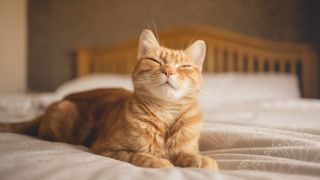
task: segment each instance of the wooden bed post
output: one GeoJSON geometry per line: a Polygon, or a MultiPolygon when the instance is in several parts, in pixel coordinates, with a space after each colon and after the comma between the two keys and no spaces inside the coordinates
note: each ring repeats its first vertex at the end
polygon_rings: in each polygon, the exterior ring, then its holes
{"type": "Polygon", "coordinates": [[[317,70],[318,66],[317,67],[318,58],[317,54],[308,52],[303,54],[303,59],[302,76],[302,83],[304,92],[303,93],[303,97],[310,98],[314,98],[318,95],[317,92],[319,89],[319,78],[317,74],[317,70]]]}
{"type": "Polygon", "coordinates": [[[89,57],[85,51],[79,50],[78,49],[77,58],[77,76],[79,77],[90,73],[90,61],[89,57]]]}

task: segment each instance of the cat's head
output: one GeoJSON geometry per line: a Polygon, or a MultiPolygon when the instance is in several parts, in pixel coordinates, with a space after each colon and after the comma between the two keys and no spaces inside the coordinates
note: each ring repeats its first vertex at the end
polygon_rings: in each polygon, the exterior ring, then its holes
{"type": "Polygon", "coordinates": [[[197,97],[202,81],[201,73],[203,62],[205,58],[206,46],[204,41],[200,40],[196,41],[184,50],[175,50],[160,46],[159,43],[151,30],[144,30],[141,34],[139,42],[138,61],[132,75],[133,82],[136,93],[141,94],[148,95],[165,100],[172,101],[187,97],[197,97]]]}

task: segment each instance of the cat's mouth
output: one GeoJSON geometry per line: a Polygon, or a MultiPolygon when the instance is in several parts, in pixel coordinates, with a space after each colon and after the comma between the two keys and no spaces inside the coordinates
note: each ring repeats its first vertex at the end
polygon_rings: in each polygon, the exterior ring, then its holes
{"type": "Polygon", "coordinates": [[[161,86],[166,86],[170,87],[175,90],[177,89],[168,81],[166,81],[166,82],[160,85],[161,86]]]}

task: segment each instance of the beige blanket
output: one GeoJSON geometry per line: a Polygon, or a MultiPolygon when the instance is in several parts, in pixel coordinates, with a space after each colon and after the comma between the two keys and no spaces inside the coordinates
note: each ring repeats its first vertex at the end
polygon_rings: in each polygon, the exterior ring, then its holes
{"type": "Polygon", "coordinates": [[[216,159],[220,165],[221,171],[214,171],[192,168],[152,169],[136,167],[127,163],[89,153],[84,147],[54,142],[49,142],[22,135],[6,133],[0,133],[0,179],[55,179],[172,179],[279,179],[319,179],[320,175],[320,102],[315,100],[295,100],[297,101],[271,102],[262,102],[258,103],[216,107],[205,112],[205,121],[200,143],[201,152],[216,159]]]}

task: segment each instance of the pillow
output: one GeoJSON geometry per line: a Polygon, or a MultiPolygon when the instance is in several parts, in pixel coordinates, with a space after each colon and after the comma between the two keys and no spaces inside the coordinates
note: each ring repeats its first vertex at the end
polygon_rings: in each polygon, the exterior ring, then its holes
{"type": "Polygon", "coordinates": [[[73,79],[64,83],[58,87],[54,93],[43,93],[39,96],[39,100],[40,106],[45,107],[46,107],[52,103],[60,100],[67,95],[73,93],[88,90],[100,88],[116,87],[120,87],[125,88],[129,90],[133,90],[133,85],[132,87],[131,79],[129,75],[109,74],[92,74],[90,75],[84,76],[79,78],[73,79]]]}
{"type": "Polygon", "coordinates": [[[0,97],[0,119],[3,120],[7,120],[8,122],[26,120],[32,118],[40,113],[38,98],[38,94],[20,93],[16,93],[10,94],[12,93],[8,94],[1,94],[0,97]]]}
{"type": "MultiPolygon", "coordinates": [[[[295,75],[280,73],[253,73],[245,74],[229,73],[209,74],[203,73],[203,85],[199,101],[201,107],[208,110],[214,106],[221,105],[245,103],[267,100],[280,100],[295,99],[299,98],[299,94],[298,81],[295,75]]],[[[112,74],[92,74],[69,81],[59,86],[53,96],[46,95],[42,98],[45,103],[42,104],[48,104],[55,100],[58,100],[71,93],[83,91],[97,88],[116,87],[121,87],[129,90],[133,90],[133,88],[130,76],[126,75],[112,74]]]]}
{"type": "Polygon", "coordinates": [[[238,103],[246,103],[255,101],[272,100],[276,100],[297,99],[300,97],[299,92],[298,80],[296,76],[291,74],[279,73],[249,73],[245,74],[229,73],[223,73],[219,74],[203,74],[203,86],[199,101],[200,101],[200,105],[204,108],[209,108],[215,105],[222,105],[238,103]]]}
{"type": "Polygon", "coordinates": [[[67,95],[71,93],[100,88],[116,87],[123,88],[130,90],[134,90],[131,82],[131,78],[129,75],[109,74],[91,74],[93,75],[89,75],[74,79],[67,82],[58,87],[56,91],[59,95],[63,96],[67,95]]]}

